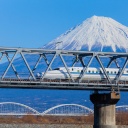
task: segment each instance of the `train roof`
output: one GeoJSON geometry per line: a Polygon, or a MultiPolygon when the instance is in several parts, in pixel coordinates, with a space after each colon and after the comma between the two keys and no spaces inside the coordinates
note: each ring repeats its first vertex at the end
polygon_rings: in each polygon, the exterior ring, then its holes
{"type": "MultiPolygon", "coordinates": [[[[68,67],[68,69],[81,69],[82,71],[83,67],[68,67]]],[[[100,67],[96,68],[94,67],[89,67],[88,69],[92,70],[103,69],[100,67]]],[[[53,69],[54,70],[62,70],[67,68],[64,67],[60,67],[53,69]]],[[[106,68],[104,69],[113,70],[119,70],[119,68],[106,68]]],[[[128,70],[128,68],[124,69],[127,70],[128,70]]]]}

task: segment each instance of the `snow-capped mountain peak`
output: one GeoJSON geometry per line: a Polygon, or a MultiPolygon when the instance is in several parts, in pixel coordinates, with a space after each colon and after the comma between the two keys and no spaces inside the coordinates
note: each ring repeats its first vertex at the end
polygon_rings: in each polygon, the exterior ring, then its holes
{"type": "Polygon", "coordinates": [[[99,51],[115,51],[113,52],[120,51],[128,51],[128,27],[125,26],[119,23],[111,18],[105,17],[94,16],[90,18],[89,18],[86,20],[81,24],[76,26],[77,27],[72,28],[52,41],[45,45],[44,46],[43,48],[50,49],[58,49],[75,50],[80,50],[99,51]]]}

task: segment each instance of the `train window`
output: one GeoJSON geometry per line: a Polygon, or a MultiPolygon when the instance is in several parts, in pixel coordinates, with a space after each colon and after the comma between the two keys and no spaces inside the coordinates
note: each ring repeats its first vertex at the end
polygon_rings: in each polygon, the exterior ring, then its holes
{"type": "Polygon", "coordinates": [[[88,72],[89,73],[91,73],[90,69],[88,72]]]}
{"type": "Polygon", "coordinates": [[[73,67],[72,70],[73,72],[73,67]]]}
{"type": "Polygon", "coordinates": [[[107,71],[107,74],[109,74],[109,71],[107,71]]]}
{"type": "Polygon", "coordinates": [[[52,69],[55,70],[59,70],[59,68],[54,68],[56,69],[52,69]]]}
{"type": "Polygon", "coordinates": [[[102,71],[98,72],[101,74],[102,74],[102,71]]]}
{"type": "Polygon", "coordinates": [[[94,71],[91,72],[94,73],[94,71]]]}
{"type": "Polygon", "coordinates": [[[128,69],[127,72],[128,74],[128,69]]]}
{"type": "Polygon", "coordinates": [[[114,73],[116,74],[116,70],[114,73]]]}
{"type": "Polygon", "coordinates": [[[113,74],[112,70],[111,73],[112,74],[113,74]]]}
{"type": "Polygon", "coordinates": [[[79,70],[76,71],[79,72],[79,70]]]}

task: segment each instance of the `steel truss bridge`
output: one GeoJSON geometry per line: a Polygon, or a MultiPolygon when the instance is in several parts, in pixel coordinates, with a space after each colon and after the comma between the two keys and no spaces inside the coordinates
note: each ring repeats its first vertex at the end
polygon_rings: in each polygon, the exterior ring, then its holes
{"type": "MultiPolygon", "coordinates": [[[[123,73],[127,66],[128,62],[128,53],[124,53],[104,52],[97,52],[77,51],[55,50],[38,49],[18,48],[8,48],[0,47],[0,63],[1,61],[0,68],[0,87],[3,88],[7,87],[8,88],[32,88],[53,89],[68,89],[95,90],[102,90],[109,91],[114,89],[115,90],[128,91],[128,80],[123,81],[120,79],[123,73]],[[65,79],[45,79],[45,76],[49,70],[52,70],[54,66],[52,65],[56,64],[59,66],[60,61],[61,62],[60,66],[62,65],[66,69],[69,76],[69,79],[63,80],[65,79]],[[91,65],[95,66],[97,65],[104,71],[99,73],[104,76],[104,80],[93,80],[83,79],[84,74],[86,74],[87,70],[91,65]],[[79,65],[84,68],[83,69],[78,79],[74,79],[72,76],[71,72],[69,71],[68,67],[73,67],[78,65],[79,65]],[[114,65],[119,69],[114,80],[110,79],[110,78],[105,68],[108,68],[114,65]],[[41,79],[36,79],[36,73],[40,71],[38,71],[37,70],[39,66],[43,66],[42,71],[44,71],[44,73],[41,79]],[[20,64],[22,64],[22,61],[27,70],[22,71],[23,67],[21,66],[20,68],[20,64]],[[30,57],[34,61],[30,63],[30,57]],[[22,74],[27,74],[23,76],[22,74]],[[13,71],[13,76],[12,74],[13,71]]],[[[41,68],[40,70],[41,73],[41,68]]]]}

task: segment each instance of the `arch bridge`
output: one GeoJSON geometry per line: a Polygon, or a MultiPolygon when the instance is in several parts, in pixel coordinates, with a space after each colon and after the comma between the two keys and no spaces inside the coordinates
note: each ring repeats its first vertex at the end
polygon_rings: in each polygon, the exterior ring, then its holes
{"type": "Polygon", "coordinates": [[[82,115],[86,116],[90,114],[93,114],[93,110],[89,108],[82,105],[76,104],[61,104],[56,106],[55,106],[43,112],[42,115],[54,115],[69,116],[67,115],[72,116],[82,116],[82,115]]]}
{"type": "Polygon", "coordinates": [[[8,48],[0,47],[0,87],[3,88],[39,88],[46,89],[68,89],[95,90],[103,90],[107,91],[108,90],[115,90],[128,91],[128,71],[127,67],[128,61],[128,53],[101,52],[74,51],[62,50],[54,50],[40,49],[18,48],[8,48]],[[49,71],[55,71],[54,69],[60,67],[64,67],[64,71],[61,71],[61,72],[65,78],[61,78],[59,74],[55,74],[51,75],[54,77],[48,77],[48,73],[53,73],[49,71]],[[72,72],[73,68],[77,67],[76,72],[72,72]],[[99,79],[95,79],[95,77],[98,73],[99,79]],[[39,72],[43,72],[40,74],[40,78],[36,76],[38,76],[39,72]],[[73,77],[76,76],[73,74],[75,74],[79,75],[77,77],[73,77]],[[79,70],[81,66],[82,70],[79,70]],[[112,68],[115,67],[116,65],[116,68],[112,68]],[[53,76],[58,75],[55,77],[53,76]]]}
{"type": "Polygon", "coordinates": [[[20,103],[12,102],[1,102],[0,105],[0,116],[17,116],[32,115],[38,115],[42,116],[46,115],[59,116],[57,115],[62,116],[86,116],[90,114],[93,114],[93,110],[89,108],[82,105],[76,104],[64,104],[58,105],[48,109],[41,113],[34,109],[26,105],[20,103]]]}
{"type": "Polygon", "coordinates": [[[18,116],[27,115],[40,115],[40,113],[34,109],[26,105],[20,103],[12,102],[1,102],[0,105],[0,116],[5,116],[3,115],[9,116],[7,115],[11,116],[9,115],[16,115],[14,116],[20,115],[18,116]]]}
{"type": "MultiPolygon", "coordinates": [[[[76,104],[62,104],[52,107],[48,109],[43,112],[39,112],[33,108],[30,107],[24,104],[13,102],[1,102],[0,105],[0,116],[16,116],[33,115],[38,115],[42,116],[46,115],[63,116],[87,116],[91,114],[95,114],[94,113],[93,109],[87,107],[82,105],[76,104]]],[[[120,106],[116,106],[116,114],[123,113],[127,113],[128,111],[128,105],[122,105],[120,106]]]]}

